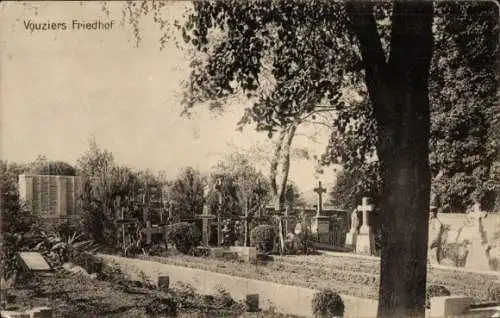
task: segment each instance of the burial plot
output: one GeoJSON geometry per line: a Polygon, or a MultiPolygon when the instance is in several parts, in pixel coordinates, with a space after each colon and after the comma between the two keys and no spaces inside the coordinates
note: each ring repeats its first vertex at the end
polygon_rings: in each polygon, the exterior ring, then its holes
{"type": "Polygon", "coordinates": [[[36,252],[19,252],[17,255],[20,262],[23,266],[25,271],[34,272],[49,272],[53,270],[41,254],[36,252]]]}
{"type": "Polygon", "coordinates": [[[369,222],[369,216],[368,212],[372,212],[374,210],[373,206],[370,202],[370,198],[364,197],[362,200],[362,205],[358,206],[358,210],[362,212],[362,224],[356,239],[356,253],[361,254],[366,254],[370,255],[374,254],[375,250],[375,243],[373,230],[369,222]]]}

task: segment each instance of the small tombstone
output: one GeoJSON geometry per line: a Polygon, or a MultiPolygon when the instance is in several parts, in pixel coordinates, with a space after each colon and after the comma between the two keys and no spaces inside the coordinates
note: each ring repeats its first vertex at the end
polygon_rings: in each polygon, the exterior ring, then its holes
{"type": "Polygon", "coordinates": [[[247,311],[250,312],[255,312],[259,311],[259,294],[248,294],[250,295],[246,295],[246,299],[247,311]]]}
{"type": "Polygon", "coordinates": [[[346,238],[345,245],[351,247],[355,247],[356,245],[356,240],[358,232],[357,228],[359,224],[358,213],[357,207],[352,213],[351,216],[351,226],[350,231],[346,234],[346,238]]]}
{"type": "Polygon", "coordinates": [[[166,292],[169,290],[169,286],[170,280],[169,276],[158,276],[158,286],[160,290],[166,292]]]}
{"type": "Polygon", "coordinates": [[[362,205],[358,206],[358,210],[362,212],[362,224],[356,239],[356,253],[365,254],[373,254],[375,250],[374,234],[372,229],[369,223],[369,216],[368,212],[373,212],[374,208],[370,201],[370,198],[364,197],[362,200],[362,205]]]}
{"type": "Polygon", "coordinates": [[[224,254],[224,249],[222,248],[216,247],[218,248],[212,248],[211,251],[211,256],[215,258],[223,258],[224,254]]]}
{"type": "Polygon", "coordinates": [[[51,308],[49,307],[37,307],[39,308],[34,308],[32,311],[32,317],[35,318],[52,318],[53,316],[53,312],[51,308]]]}
{"type": "Polygon", "coordinates": [[[25,270],[32,272],[47,272],[53,270],[41,254],[36,252],[20,252],[17,254],[19,259],[25,268],[25,270]]]}

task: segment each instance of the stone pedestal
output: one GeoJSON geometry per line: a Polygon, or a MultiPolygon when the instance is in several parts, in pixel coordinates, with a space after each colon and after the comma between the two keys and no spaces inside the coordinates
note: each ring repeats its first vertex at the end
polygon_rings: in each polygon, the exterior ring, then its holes
{"type": "Polygon", "coordinates": [[[370,198],[364,197],[362,200],[362,205],[358,206],[357,210],[362,212],[362,222],[363,222],[356,239],[356,253],[360,254],[373,255],[375,252],[375,243],[374,234],[372,228],[369,223],[368,212],[373,212],[373,206],[371,205],[370,198]]]}
{"type": "Polygon", "coordinates": [[[345,243],[346,247],[353,248],[355,248],[357,243],[357,231],[352,229],[346,234],[346,239],[345,243]]]}
{"type": "Polygon", "coordinates": [[[371,228],[368,233],[364,233],[360,232],[356,237],[356,253],[359,254],[370,255],[374,254],[375,250],[375,245],[374,236],[371,230],[371,228]]]}

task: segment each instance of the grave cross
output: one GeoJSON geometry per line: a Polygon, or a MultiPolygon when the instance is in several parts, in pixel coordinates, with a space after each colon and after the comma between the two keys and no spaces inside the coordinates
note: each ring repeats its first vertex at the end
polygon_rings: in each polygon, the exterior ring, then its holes
{"type": "Polygon", "coordinates": [[[373,206],[370,202],[370,198],[366,197],[362,197],[362,204],[358,206],[358,210],[363,212],[362,213],[362,225],[360,229],[360,233],[368,233],[369,231],[368,216],[368,212],[374,211],[373,210],[373,206]]]}
{"type": "Polygon", "coordinates": [[[322,187],[322,184],[320,180],[318,183],[318,188],[317,186],[314,190],[318,195],[318,200],[317,211],[317,215],[321,215],[320,214],[323,210],[323,203],[322,196],[326,191],[326,189],[322,187]]]}
{"type": "Polygon", "coordinates": [[[148,245],[152,243],[152,235],[155,234],[163,234],[163,235],[166,241],[167,233],[167,226],[152,226],[150,221],[146,221],[146,227],[142,229],[142,233],[146,236],[146,244],[148,244],[148,245]]]}

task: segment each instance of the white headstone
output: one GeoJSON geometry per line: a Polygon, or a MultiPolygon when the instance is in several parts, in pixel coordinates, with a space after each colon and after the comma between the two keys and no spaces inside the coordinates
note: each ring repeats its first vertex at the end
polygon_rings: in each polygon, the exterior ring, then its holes
{"type": "Polygon", "coordinates": [[[362,220],[362,225],[360,229],[359,233],[356,238],[356,253],[362,254],[366,254],[370,255],[375,252],[375,246],[374,235],[369,223],[368,212],[373,211],[373,206],[369,203],[370,199],[365,196],[362,200],[362,205],[358,206],[358,210],[362,212],[363,215],[362,220]]]}
{"type": "Polygon", "coordinates": [[[50,265],[47,262],[40,253],[34,252],[19,252],[18,255],[21,260],[26,266],[29,270],[34,271],[50,271],[51,269],[50,265]]]}

